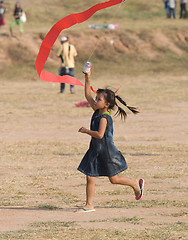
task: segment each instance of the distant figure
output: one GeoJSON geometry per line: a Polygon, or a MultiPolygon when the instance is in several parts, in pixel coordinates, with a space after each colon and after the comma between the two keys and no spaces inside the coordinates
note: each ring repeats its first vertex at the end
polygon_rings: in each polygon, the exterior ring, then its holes
{"type": "MultiPolygon", "coordinates": [[[[74,77],[75,59],[76,55],[77,57],[77,52],[74,46],[70,44],[69,45],[69,41],[68,37],[63,36],[60,40],[61,44],[61,45],[58,51],[57,55],[61,60],[61,66],[59,69],[59,75],[61,76],[65,75],[69,75],[73,77],[74,77]]],[[[65,89],[65,83],[61,83],[60,86],[60,93],[63,93],[65,89]]],[[[75,93],[74,89],[74,85],[70,85],[70,90],[71,94],[73,94],[75,93]]]]}
{"type": "Polygon", "coordinates": [[[176,4],[176,0],[170,0],[168,1],[169,11],[169,17],[170,19],[173,13],[173,17],[175,20],[176,17],[175,12],[176,4]]]}
{"type": "Polygon", "coordinates": [[[185,14],[187,10],[186,11],[186,6],[187,0],[180,0],[180,18],[183,18],[183,12],[185,14]]]}
{"type": "Polygon", "coordinates": [[[0,27],[5,26],[6,25],[5,20],[5,16],[4,18],[5,13],[7,10],[4,6],[4,1],[0,1],[0,27]]]}
{"type": "Polygon", "coordinates": [[[168,4],[169,0],[163,0],[164,4],[165,11],[167,19],[168,17],[169,19],[169,8],[168,4]]]}
{"type": "Polygon", "coordinates": [[[12,37],[13,37],[13,33],[12,30],[15,25],[18,25],[19,27],[20,34],[21,33],[23,33],[23,24],[20,18],[21,18],[22,14],[23,14],[23,10],[22,10],[20,2],[16,2],[15,6],[14,13],[13,12],[14,19],[10,26],[10,32],[12,37]]]}

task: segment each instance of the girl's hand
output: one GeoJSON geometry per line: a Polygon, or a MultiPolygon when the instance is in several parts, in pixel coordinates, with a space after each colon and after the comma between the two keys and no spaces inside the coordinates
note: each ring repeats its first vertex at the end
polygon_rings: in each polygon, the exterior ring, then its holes
{"type": "Polygon", "coordinates": [[[83,133],[87,133],[87,129],[83,127],[82,127],[77,131],[83,133]]]}
{"type": "Polygon", "coordinates": [[[84,73],[85,75],[85,77],[90,78],[91,74],[91,70],[88,72],[84,73]]]}

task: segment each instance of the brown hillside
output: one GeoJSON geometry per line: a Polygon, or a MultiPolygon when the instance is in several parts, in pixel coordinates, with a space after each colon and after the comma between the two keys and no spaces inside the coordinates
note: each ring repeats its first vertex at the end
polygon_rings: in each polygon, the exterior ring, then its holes
{"type": "MultiPolygon", "coordinates": [[[[188,51],[188,30],[184,31],[176,31],[172,30],[167,32],[161,30],[153,31],[142,31],[120,30],[119,29],[114,31],[108,30],[97,30],[73,31],[68,34],[72,43],[76,46],[79,54],[77,60],[79,66],[84,64],[93,51],[92,61],[96,63],[102,60],[104,64],[112,61],[114,65],[119,65],[126,59],[126,66],[132,65],[132,61],[158,61],[167,56],[175,56],[178,58],[183,58],[187,57],[188,51]]],[[[45,35],[45,33],[39,33],[31,34],[27,33],[22,36],[11,38],[6,35],[1,35],[0,40],[1,49],[0,52],[0,68],[3,74],[6,75],[5,70],[13,66],[17,67],[20,66],[28,68],[33,71],[34,65],[40,46],[45,35]]],[[[53,68],[57,69],[59,63],[56,54],[59,45],[59,41],[56,41],[52,49],[48,61],[48,68],[53,68]]]]}

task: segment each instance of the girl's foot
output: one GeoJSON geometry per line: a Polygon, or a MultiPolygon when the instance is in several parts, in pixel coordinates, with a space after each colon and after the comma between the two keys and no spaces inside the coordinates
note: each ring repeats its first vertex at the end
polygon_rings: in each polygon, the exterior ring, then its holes
{"type": "Polygon", "coordinates": [[[88,206],[86,205],[85,207],[81,207],[76,210],[77,213],[88,212],[95,212],[96,211],[93,206],[88,206]]]}
{"type": "Polygon", "coordinates": [[[144,183],[144,179],[140,179],[138,183],[139,189],[140,190],[136,189],[138,190],[135,189],[135,198],[136,200],[140,200],[141,199],[143,195],[144,183]]]}

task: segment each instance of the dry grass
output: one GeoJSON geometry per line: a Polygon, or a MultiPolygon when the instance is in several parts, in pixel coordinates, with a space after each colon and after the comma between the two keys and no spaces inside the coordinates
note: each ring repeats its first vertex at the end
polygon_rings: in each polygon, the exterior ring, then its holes
{"type": "MultiPolygon", "coordinates": [[[[163,105],[164,98],[159,98],[158,106],[149,101],[150,95],[156,95],[155,84],[155,78],[145,82],[142,78],[136,80],[134,90],[128,83],[128,89],[123,88],[119,91],[122,95],[124,90],[128,98],[133,102],[142,104],[141,114],[137,116],[128,115],[126,124],[114,118],[116,144],[125,156],[128,162],[129,168],[124,174],[132,178],[143,176],[146,181],[146,188],[143,201],[135,202],[131,189],[109,184],[106,178],[97,178],[95,204],[98,215],[91,215],[89,220],[70,213],[66,209],[74,208],[81,205],[85,198],[85,180],[83,175],[75,170],[88,146],[89,138],[76,132],[81,125],[88,126],[91,110],[86,108],[76,108],[73,103],[83,99],[83,87],[77,87],[77,95],[70,95],[67,87],[67,91],[64,96],[57,94],[59,85],[41,82],[9,83],[4,81],[1,96],[1,114],[2,118],[0,126],[1,130],[1,174],[0,203],[4,211],[12,211],[12,207],[32,209],[38,212],[43,211],[49,211],[48,218],[51,214],[64,212],[60,221],[38,222],[33,216],[27,223],[37,222],[31,225],[25,225],[24,231],[5,232],[0,235],[1,239],[59,239],[61,235],[66,239],[77,239],[83,233],[83,239],[110,239],[124,239],[125,234],[128,240],[136,238],[147,239],[174,239],[180,238],[185,239],[186,233],[186,222],[184,218],[187,206],[186,196],[187,186],[185,181],[187,172],[186,167],[187,152],[186,135],[181,131],[185,131],[184,123],[187,115],[186,104],[179,90],[179,78],[173,77],[173,82],[168,81],[168,87],[173,89],[163,105]],[[147,91],[142,99],[140,91],[141,81],[147,91]],[[106,212],[116,210],[114,218],[99,212],[106,212]],[[167,99],[173,99],[174,111],[169,108],[171,102],[167,99]],[[123,225],[129,227],[129,230],[122,230],[123,225]],[[182,118],[177,118],[177,114],[181,114],[182,118]],[[107,230],[109,223],[112,228],[107,230]],[[128,211],[125,216],[123,211],[128,211]]],[[[166,84],[167,79],[161,77],[159,83],[166,84]]],[[[100,79],[95,82],[96,86],[100,84],[100,79]]],[[[104,79],[103,84],[109,81],[104,79]]]]}
{"type": "MultiPolygon", "coordinates": [[[[92,58],[93,65],[92,84],[94,88],[109,86],[113,89],[117,89],[121,85],[120,95],[125,98],[129,105],[137,106],[141,113],[135,117],[129,113],[125,123],[114,117],[114,137],[115,143],[124,155],[128,163],[129,169],[121,175],[133,178],[144,177],[146,183],[143,201],[136,202],[131,189],[118,186],[110,185],[108,179],[100,178],[96,180],[95,206],[97,211],[88,215],[78,215],[74,213],[75,208],[82,205],[85,200],[85,177],[76,170],[79,163],[88,147],[90,138],[77,132],[81,126],[89,127],[90,116],[93,112],[87,108],[76,108],[74,103],[84,99],[82,87],[76,87],[76,94],[70,96],[68,86],[64,95],[57,94],[59,90],[59,84],[46,83],[38,80],[34,65],[37,50],[41,42],[39,36],[46,33],[54,22],[74,11],[83,11],[92,4],[75,0],[58,1],[50,2],[49,9],[55,9],[52,13],[42,7],[50,1],[27,1],[23,4],[26,11],[34,4],[28,16],[28,22],[25,26],[24,40],[21,44],[16,40],[0,41],[4,44],[9,61],[1,70],[0,109],[0,145],[1,166],[0,175],[0,239],[89,239],[93,240],[104,239],[149,239],[165,239],[174,240],[187,238],[187,153],[188,130],[187,125],[188,114],[187,107],[188,96],[187,89],[188,72],[187,61],[186,21],[167,21],[163,15],[163,4],[151,2],[149,6],[146,0],[126,3],[126,7],[121,8],[114,20],[120,23],[119,29],[115,32],[90,31],[86,26],[91,23],[107,23],[112,19],[115,9],[109,9],[99,13],[87,22],[77,26],[66,32],[70,34],[74,43],[78,45],[80,53],[77,60],[76,75],[83,83],[82,67],[97,39],[100,39],[99,47],[92,58]],[[111,50],[108,42],[111,38],[117,39],[117,45],[111,50]],[[155,40],[163,40],[161,45],[155,40]],[[21,57],[17,58],[18,52],[21,52],[21,57]]],[[[45,67],[56,74],[58,67],[55,54],[58,43],[57,42],[45,67]]]]}
{"type": "Polygon", "coordinates": [[[141,231],[137,230],[133,232],[130,230],[120,230],[112,229],[108,230],[102,229],[96,229],[92,228],[88,229],[82,229],[77,227],[74,222],[48,222],[46,223],[38,223],[37,228],[36,226],[33,230],[27,231],[12,232],[3,234],[0,236],[4,239],[37,239],[35,238],[42,239],[63,239],[67,240],[71,238],[72,239],[81,239],[85,240],[89,239],[96,240],[100,240],[101,238],[107,240],[113,239],[117,240],[122,239],[137,239],[148,240],[152,239],[156,240],[161,239],[167,239],[171,240],[182,239],[186,239],[186,234],[179,234],[186,230],[187,226],[181,222],[177,222],[173,224],[169,224],[161,226],[157,226],[153,229],[146,228],[146,229],[141,231]]]}

